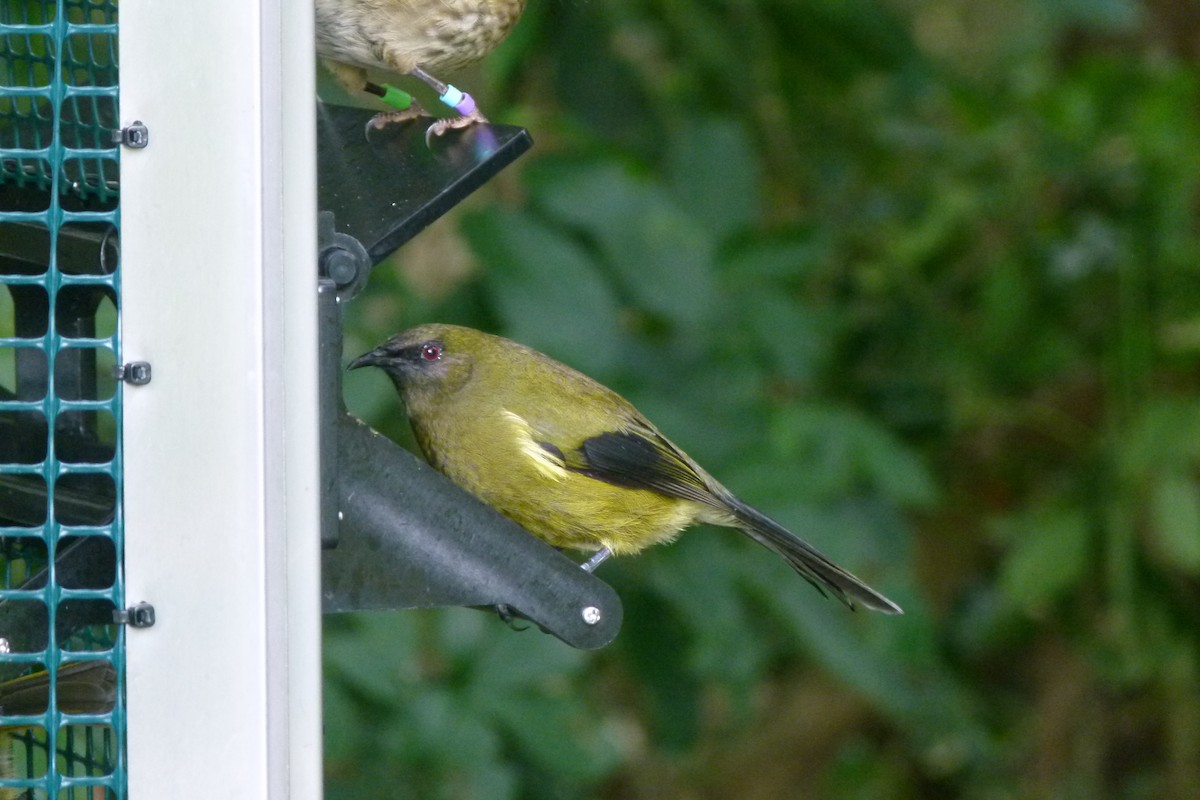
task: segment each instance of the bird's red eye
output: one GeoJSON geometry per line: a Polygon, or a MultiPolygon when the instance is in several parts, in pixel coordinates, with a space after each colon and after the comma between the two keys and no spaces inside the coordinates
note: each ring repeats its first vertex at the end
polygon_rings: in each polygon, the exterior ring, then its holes
{"type": "Polygon", "coordinates": [[[427,362],[434,362],[440,360],[442,356],[442,347],[433,343],[427,343],[422,346],[421,355],[422,359],[427,362]]]}

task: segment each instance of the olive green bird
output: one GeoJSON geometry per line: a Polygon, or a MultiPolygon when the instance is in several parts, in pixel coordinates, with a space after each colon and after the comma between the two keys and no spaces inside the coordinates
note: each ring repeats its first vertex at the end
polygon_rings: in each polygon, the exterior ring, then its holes
{"type": "Polygon", "coordinates": [[[403,399],[415,437],[427,460],[453,481],[551,545],[594,552],[582,567],[590,571],[611,555],[633,554],[653,544],[671,541],[690,525],[704,523],[734,528],[778,555],[822,593],[827,591],[852,608],[857,604],[889,614],[902,613],[900,607],[837,565],[787,529],[737,498],[662,434],[625,399],[586,376],[534,350],[501,337],[458,326],[431,323],[404,331],[350,363],[349,369],[373,366],[383,369],[403,399]]]}
{"type": "MultiPolygon", "coordinates": [[[[515,26],[524,10],[526,0],[315,0],[316,50],[336,78],[350,91],[366,91],[385,97],[387,90],[366,80],[368,68],[415,77],[436,90],[444,103],[455,110],[459,116],[436,121],[426,134],[439,135],[447,130],[487,121],[471,97],[436,78],[432,73],[463,68],[477,62],[493,51],[515,26]]],[[[369,124],[376,127],[413,118],[426,113],[415,101],[406,110],[380,113],[369,124]]]]}

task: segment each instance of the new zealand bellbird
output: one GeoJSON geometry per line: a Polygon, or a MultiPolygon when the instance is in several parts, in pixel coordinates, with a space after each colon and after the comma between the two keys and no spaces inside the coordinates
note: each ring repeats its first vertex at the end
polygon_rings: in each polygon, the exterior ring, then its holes
{"type": "Polygon", "coordinates": [[[886,613],[903,613],[899,607],[777,523],[737,498],[662,434],[626,400],[586,376],[538,352],[507,339],[458,326],[431,323],[404,331],[350,363],[350,369],[372,366],[383,368],[403,399],[415,437],[427,460],[453,481],[551,545],[595,552],[582,566],[590,571],[610,555],[633,554],[652,544],[670,541],[691,524],[706,523],[735,528],[778,555],[822,593],[828,591],[853,609],[855,603],[886,613]]]}

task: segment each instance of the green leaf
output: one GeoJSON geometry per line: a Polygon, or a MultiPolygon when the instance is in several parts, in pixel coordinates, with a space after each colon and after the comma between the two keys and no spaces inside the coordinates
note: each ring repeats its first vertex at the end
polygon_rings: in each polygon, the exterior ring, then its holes
{"type": "Polygon", "coordinates": [[[471,691],[477,693],[500,694],[544,686],[548,682],[561,682],[579,670],[584,662],[584,654],[549,636],[519,636],[493,619],[488,619],[489,631],[485,644],[472,653],[471,691]]]}
{"type": "Polygon", "coordinates": [[[1031,614],[1043,614],[1049,605],[1074,588],[1083,577],[1090,554],[1091,534],[1083,511],[1070,509],[1042,511],[1010,518],[997,523],[997,527],[1012,544],[1001,569],[1000,586],[1014,604],[1031,614]]]}
{"type": "Polygon", "coordinates": [[[653,726],[653,739],[659,747],[669,750],[681,750],[693,744],[699,733],[702,685],[688,668],[686,653],[691,640],[687,624],[683,624],[677,606],[643,586],[628,584],[622,587],[622,601],[627,611],[617,645],[639,687],[646,695],[648,720],[653,726]],[[635,608],[638,613],[628,613],[635,608]]]}
{"type": "Polygon", "coordinates": [[[936,488],[932,478],[916,454],[894,435],[874,421],[852,410],[814,405],[794,405],[781,410],[775,418],[775,441],[783,454],[805,463],[807,480],[814,482],[831,496],[859,489],[864,482],[896,502],[909,505],[928,505],[936,498],[936,488]]]}
{"type": "Polygon", "coordinates": [[[603,163],[560,169],[538,182],[538,200],[552,216],[574,227],[599,246],[606,262],[620,282],[621,289],[640,307],[681,324],[692,325],[707,318],[716,301],[715,268],[715,237],[702,221],[674,203],[661,188],[635,177],[617,162],[603,163]]]}
{"type": "Polygon", "coordinates": [[[757,225],[763,213],[763,202],[758,158],[743,127],[730,119],[709,119],[694,121],[682,128],[671,140],[668,151],[667,176],[677,204],[684,208],[718,240],[757,225]]]}
{"type": "Polygon", "coordinates": [[[813,382],[829,357],[833,355],[833,340],[837,327],[835,319],[831,316],[800,305],[797,301],[776,289],[764,287],[758,290],[747,292],[743,300],[747,311],[746,318],[756,335],[760,348],[771,356],[773,364],[782,376],[792,381],[813,382]]]}
{"type": "Polygon", "coordinates": [[[977,748],[983,735],[967,688],[955,681],[931,644],[910,645],[914,664],[896,660],[906,652],[896,642],[929,642],[936,636],[931,618],[917,598],[901,598],[906,606],[905,616],[891,617],[865,612],[854,616],[837,602],[823,602],[808,588],[799,585],[794,574],[781,561],[755,567],[747,576],[749,586],[775,615],[773,619],[788,625],[829,675],[846,684],[917,737],[953,740],[964,750],[977,748]],[[874,633],[870,629],[887,628],[886,632],[874,633]]]}
{"type": "Polygon", "coordinates": [[[1153,528],[1155,538],[1163,553],[1174,567],[1192,574],[1200,573],[1200,488],[1190,476],[1170,471],[1160,479],[1154,489],[1152,498],[1153,528]]]}
{"type": "Polygon", "coordinates": [[[1200,459],[1200,405],[1192,398],[1171,398],[1157,400],[1147,405],[1132,424],[1122,446],[1118,449],[1125,477],[1134,480],[1140,480],[1154,474],[1164,467],[1186,468],[1200,459]]]}
{"type": "Polygon", "coordinates": [[[412,615],[391,611],[373,611],[338,617],[336,623],[326,625],[324,655],[327,674],[339,677],[353,686],[356,690],[380,699],[392,699],[417,677],[412,668],[416,661],[417,646],[415,621],[412,615]]]}
{"type": "Polygon", "coordinates": [[[646,572],[652,585],[673,607],[680,620],[690,631],[686,668],[700,679],[721,681],[736,686],[750,686],[766,660],[766,652],[754,629],[749,625],[751,612],[746,606],[744,595],[736,589],[738,562],[749,556],[761,556],[757,548],[726,529],[698,528],[687,533],[685,539],[666,551],[659,551],[647,556],[646,572]]]}
{"type": "Polygon", "coordinates": [[[746,282],[757,283],[769,280],[774,285],[806,276],[828,259],[826,247],[812,236],[792,233],[786,236],[754,239],[741,244],[723,257],[721,268],[731,286],[746,282]]]}
{"type": "Polygon", "coordinates": [[[469,797],[481,800],[509,800],[516,796],[513,770],[502,757],[504,740],[501,733],[482,719],[475,709],[461,703],[460,698],[440,687],[430,686],[412,696],[408,705],[413,730],[422,731],[422,741],[413,744],[413,749],[397,754],[403,758],[432,763],[423,778],[439,786],[438,797],[469,797]]]}
{"type": "Polygon", "coordinates": [[[568,358],[583,371],[598,374],[612,369],[619,360],[621,345],[617,299],[601,276],[593,259],[564,233],[536,220],[532,215],[496,209],[464,219],[464,229],[474,249],[488,267],[486,279],[507,336],[558,358],[568,358]]]}
{"type": "Polygon", "coordinates": [[[505,732],[508,739],[526,754],[531,762],[548,773],[576,783],[597,781],[617,766],[619,753],[616,741],[597,725],[597,721],[576,698],[526,692],[493,694],[479,703],[478,707],[487,711],[505,732]]]}

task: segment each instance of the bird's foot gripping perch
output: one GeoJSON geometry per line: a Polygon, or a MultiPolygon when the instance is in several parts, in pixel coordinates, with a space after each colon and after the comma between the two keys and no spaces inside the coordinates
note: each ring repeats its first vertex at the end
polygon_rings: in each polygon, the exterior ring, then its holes
{"type": "Polygon", "coordinates": [[[445,131],[465,128],[478,123],[485,123],[489,121],[473,105],[470,113],[455,117],[438,118],[426,131],[426,144],[431,143],[431,137],[444,135],[445,131]]]}
{"type": "Polygon", "coordinates": [[[365,132],[369,138],[371,131],[381,129],[390,125],[398,124],[422,117],[433,117],[430,113],[414,98],[406,92],[388,84],[377,84],[368,82],[364,88],[367,92],[376,96],[389,105],[393,106],[397,110],[380,112],[376,114],[368,121],[365,132]]]}
{"type": "MultiPolygon", "coordinates": [[[[425,82],[438,92],[441,102],[458,113],[458,117],[438,118],[426,131],[426,145],[430,144],[433,136],[441,136],[448,130],[464,128],[477,123],[486,123],[487,119],[478,109],[472,97],[453,86],[443,83],[419,68],[409,73],[425,82]]],[[[388,84],[376,84],[368,82],[365,86],[365,91],[376,96],[398,110],[376,114],[367,124],[367,137],[373,129],[381,129],[389,125],[406,122],[421,117],[433,117],[417,100],[406,92],[388,84]]]]}
{"type": "Polygon", "coordinates": [[[529,629],[529,625],[522,625],[521,622],[527,622],[529,618],[507,604],[497,604],[494,608],[500,620],[511,629],[518,632],[522,632],[529,629]]]}
{"type": "Polygon", "coordinates": [[[476,123],[486,123],[487,119],[479,110],[473,98],[468,94],[451,85],[442,82],[419,67],[416,67],[409,73],[427,84],[439,94],[439,99],[443,104],[457,112],[459,116],[437,120],[426,132],[426,144],[429,145],[432,136],[442,136],[447,130],[464,128],[476,123]]]}

